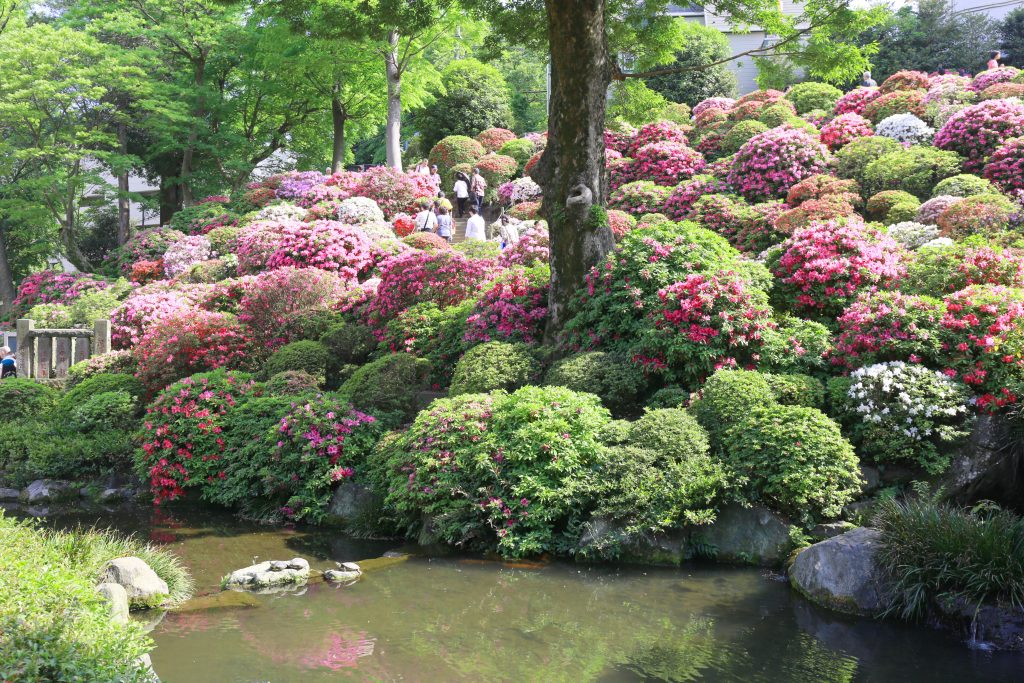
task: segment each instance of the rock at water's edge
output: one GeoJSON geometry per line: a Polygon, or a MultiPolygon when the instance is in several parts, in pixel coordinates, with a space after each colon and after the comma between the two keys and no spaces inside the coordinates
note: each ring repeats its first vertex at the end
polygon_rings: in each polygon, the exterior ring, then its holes
{"type": "Polygon", "coordinates": [[[302,558],[295,558],[287,562],[275,561],[267,561],[234,571],[224,581],[225,587],[244,588],[259,588],[292,584],[304,583],[308,580],[310,573],[309,562],[302,558]]]}
{"type": "Polygon", "coordinates": [[[126,589],[122,586],[116,583],[111,583],[107,582],[96,585],[96,591],[108,601],[109,605],[109,612],[110,620],[115,623],[127,623],[129,618],[129,599],[126,589]]]}
{"type": "Polygon", "coordinates": [[[875,556],[881,535],[879,531],[868,528],[858,528],[803,549],[796,557],[789,571],[790,582],[796,590],[815,603],[834,610],[861,615],[876,615],[885,609],[886,580],[881,569],[876,565],[875,556]]]}
{"type": "Polygon", "coordinates": [[[703,541],[717,549],[716,560],[723,562],[775,566],[781,564],[788,556],[793,547],[789,525],[786,520],[770,510],[759,506],[747,507],[734,504],[723,507],[712,525],[701,528],[695,532],[703,541]]]}
{"type": "Polygon", "coordinates": [[[167,583],[156,574],[145,561],[137,557],[126,557],[112,560],[106,564],[101,576],[101,582],[106,582],[118,584],[126,590],[130,605],[136,608],[150,608],[158,606],[169,597],[169,589],[167,583]]]}
{"type": "Polygon", "coordinates": [[[31,482],[21,494],[22,501],[31,504],[55,501],[72,496],[74,493],[72,484],[68,482],[57,480],[42,479],[31,482]]]}

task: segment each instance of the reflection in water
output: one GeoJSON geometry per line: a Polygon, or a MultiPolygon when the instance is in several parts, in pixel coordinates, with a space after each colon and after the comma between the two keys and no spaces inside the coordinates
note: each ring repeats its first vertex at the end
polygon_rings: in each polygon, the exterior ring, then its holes
{"type": "MultiPolygon", "coordinates": [[[[732,681],[739,683],[807,683],[1020,681],[1024,657],[979,655],[941,634],[921,628],[843,617],[815,608],[793,594],[784,583],[755,570],[700,566],[680,571],[527,563],[513,566],[456,558],[416,558],[372,570],[349,587],[315,583],[300,592],[254,596],[255,606],[168,614],[155,626],[153,664],[164,683],[334,681],[541,681],[545,682],[732,681]]],[[[347,539],[326,531],[255,526],[207,513],[134,511],[112,519],[84,518],[140,532],[169,544],[193,571],[201,593],[215,591],[223,574],[259,559],[306,557],[316,569],[332,568],[333,563],[379,556],[395,544],[347,539]]],[[[57,517],[53,523],[67,526],[84,517],[57,517]]]]}

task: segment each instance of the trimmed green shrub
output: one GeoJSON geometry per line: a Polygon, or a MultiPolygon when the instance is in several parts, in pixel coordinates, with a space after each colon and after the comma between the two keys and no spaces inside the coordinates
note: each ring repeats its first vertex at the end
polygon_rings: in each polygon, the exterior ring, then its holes
{"type": "Polygon", "coordinates": [[[916,146],[907,149],[888,153],[869,163],[863,172],[863,190],[869,196],[885,190],[900,190],[908,192],[922,201],[930,197],[937,183],[958,173],[961,165],[961,157],[954,152],[943,151],[932,147],[916,146]]]}
{"type": "Polygon", "coordinates": [[[136,401],[140,401],[145,394],[145,389],[141,382],[134,376],[123,374],[101,373],[92,376],[82,381],[71,388],[59,399],[57,410],[60,415],[66,418],[91,397],[100,394],[110,392],[124,392],[133,397],[136,401]]]}
{"type": "Polygon", "coordinates": [[[852,447],[842,434],[838,425],[819,410],[800,406],[785,406],[768,402],[749,411],[724,432],[721,447],[722,456],[750,502],[759,502],[802,523],[809,524],[820,519],[830,519],[839,515],[844,505],[852,501],[860,491],[859,462],[852,447]]]}
{"type": "Polygon", "coordinates": [[[765,106],[757,116],[757,120],[766,125],[770,128],[774,128],[786,124],[793,124],[800,119],[795,115],[791,106],[785,102],[776,102],[776,103],[765,106]]]}
{"type": "Polygon", "coordinates": [[[754,371],[722,369],[715,372],[702,387],[699,397],[691,406],[691,410],[701,425],[713,435],[717,435],[758,407],[774,403],[774,396],[766,378],[762,373],[754,371]]]}
{"type": "Polygon", "coordinates": [[[867,201],[865,209],[866,216],[871,220],[882,221],[891,224],[905,220],[911,220],[920,204],[919,200],[909,193],[901,190],[885,190],[872,195],[867,201]],[[913,214],[911,218],[901,218],[893,221],[889,221],[889,216],[893,209],[898,206],[912,207],[913,214]]]}
{"type": "Polygon", "coordinates": [[[630,445],[652,450],[674,458],[682,458],[707,455],[709,448],[708,433],[689,412],[681,408],[666,408],[646,411],[642,417],[632,424],[629,436],[630,445]]]}
{"type": "Polygon", "coordinates": [[[318,340],[339,323],[339,316],[337,312],[325,309],[302,309],[288,316],[273,335],[275,338],[291,342],[306,340],[318,340]]]}
{"type": "Polygon", "coordinates": [[[400,349],[429,361],[431,384],[441,387],[449,385],[455,365],[468,346],[466,340],[467,320],[476,305],[476,300],[468,299],[455,306],[439,307],[433,303],[421,303],[408,308],[387,323],[382,344],[385,348],[400,349]]]}
{"type": "Polygon", "coordinates": [[[536,380],[540,374],[541,365],[524,343],[488,342],[475,347],[466,352],[456,365],[451,384],[450,395],[454,396],[462,394],[483,393],[502,389],[511,391],[536,380]]]}
{"type": "Polygon", "coordinates": [[[822,323],[788,315],[779,316],[776,320],[777,327],[764,330],[762,336],[761,358],[759,366],[767,371],[783,373],[800,373],[816,371],[824,367],[826,363],[824,356],[833,346],[831,331],[822,323]]]}
{"type": "Polygon", "coordinates": [[[524,167],[525,165],[536,152],[536,148],[533,142],[523,138],[511,140],[503,144],[499,151],[500,154],[511,157],[515,159],[520,168],[524,167]]]}
{"type": "Polygon", "coordinates": [[[74,430],[86,432],[92,430],[116,430],[129,431],[137,427],[136,418],[139,408],[138,397],[125,391],[108,391],[90,396],[81,403],[70,410],[70,420],[67,426],[74,430]]]}
{"type": "Polygon", "coordinates": [[[563,386],[576,391],[597,394],[614,416],[632,415],[639,413],[639,398],[646,389],[647,382],[643,372],[629,361],[604,352],[590,352],[568,357],[555,362],[545,375],[545,385],[563,386]]]}
{"type": "Polygon", "coordinates": [[[317,392],[322,382],[322,378],[317,377],[303,370],[289,370],[272,375],[264,384],[264,390],[266,394],[274,396],[291,396],[317,392]]]}
{"type": "Polygon", "coordinates": [[[840,178],[855,179],[862,187],[864,183],[864,173],[869,164],[883,155],[903,149],[902,145],[893,139],[879,136],[869,136],[855,139],[836,152],[837,174],[840,178]]]}
{"type": "Polygon", "coordinates": [[[780,404],[802,406],[820,409],[824,409],[825,401],[825,387],[821,380],[805,374],[775,374],[765,373],[765,378],[776,401],[780,404]]]}
{"type": "Polygon", "coordinates": [[[932,197],[943,195],[955,196],[964,198],[976,195],[989,194],[999,194],[999,189],[988,180],[972,174],[958,174],[944,179],[935,185],[932,192],[932,197]]]}
{"type": "Polygon", "coordinates": [[[0,423],[0,474],[10,485],[21,486],[40,478],[77,479],[105,473],[113,469],[122,469],[131,463],[134,444],[131,431],[103,428],[80,431],[73,430],[70,419],[59,422],[34,419],[0,423]]]}
{"type": "Polygon", "coordinates": [[[797,114],[804,114],[812,110],[817,109],[832,111],[837,100],[843,95],[842,91],[832,85],[818,82],[803,82],[792,86],[786,94],[786,99],[792,102],[796,108],[797,114]]]}
{"type": "Polygon", "coordinates": [[[364,325],[350,322],[333,325],[320,337],[320,343],[324,345],[328,351],[327,374],[327,387],[338,387],[343,379],[343,369],[347,366],[356,366],[364,364],[378,347],[378,342],[371,329],[364,325]]]}
{"type": "Polygon", "coordinates": [[[66,387],[70,389],[86,379],[97,374],[134,374],[136,367],[134,358],[129,350],[116,350],[87,359],[74,364],[69,367],[66,387]]]}
{"type": "Polygon", "coordinates": [[[287,344],[274,351],[263,367],[262,376],[267,378],[282,372],[300,370],[304,371],[316,377],[325,378],[329,359],[329,352],[325,345],[317,341],[303,340],[287,344]]]}
{"type": "Polygon", "coordinates": [[[27,418],[38,418],[54,408],[60,396],[59,391],[30,379],[16,378],[9,378],[0,382],[0,403],[3,407],[5,421],[14,421],[27,418]]]}
{"type": "Polygon", "coordinates": [[[415,413],[417,393],[426,388],[426,377],[429,371],[429,363],[406,353],[392,353],[359,368],[338,390],[338,394],[358,409],[384,418],[401,419],[411,418],[415,413]]]}
{"type": "Polygon", "coordinates": [[[466,135],[451,135],[442,139],[433,146],[429,154],[429,164],[438,166],[445,187],[450,187],[454,180],[454,173],[461,166],[466,164],[471,171],[472,166],[485,152],[483,146],[473,138],[466,135]]]}
{"type": "Polygon", "coordinates": [[[748,140],[756,135],[769,129],[768,125],[756,120],[745,120],[737,123],[725,134],[718,148],[718,156],[724,157],[735,154],[748,140]]]}
{"type": "Polygon", "coordinates": [[[646,402],[645,407],[650,409],[673,408],[679,408],[687,405],[690,398],[690,392],[678,386],[668,386],[657,390],[646,402]]]}

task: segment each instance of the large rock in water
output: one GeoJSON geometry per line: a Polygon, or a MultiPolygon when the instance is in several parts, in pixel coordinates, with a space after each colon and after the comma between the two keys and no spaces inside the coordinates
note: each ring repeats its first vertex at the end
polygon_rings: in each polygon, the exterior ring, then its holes
{"type": "Polygon", "coordinates": [[[369,488],[353,482],[347,482],[341,484],[332,495],[328,510],[330,516],[341,522],[351,522],[372,513],[378,503],[378,498],[369,488]]]}
{"type": "Polygon", "coordinates": [[[1020,437],[1013,434],[1013,429],[1005,418],[986,415],[979,415],[970,438],[967,443],[954,457],[948,470],[936,482],[950,499],[962,504],[969,504],[981,499],[989,499],[1009,507],[1024,507],[1024,488],[1018,484],[1024,472],[1024,450],[1019,442],[1020,437]]]}
{"type": "Polygon", "coordinates": [[[24,502],[31,504],[54,501],[68,498],[74,495],[74,490],[72,484],[65,481],[44,479],[31,482],[21,495],[24,502]]]}
{"type": "Polygon", "coordinates": [[[844,612],[863,615],[875,615],[886,609],[886,581],[875,560],[880,534],[878,530],[862,527],[813,545],[801,551],[796,557],[789,571],[790,582],[796,590],[812,601],[828,608],[844,612]]]}
{"type": "Polygon", "coordinates": [[[302,558],[295,558],[289,561],[267,561],[234,571],[224,580],[224,584],[230,588],[255,589],[292,584],[305,584],[310,574],[309,562],[302,558]]]}
{"type": "Polygon", "coordinates": [[[138,608],[151,608],[161,605],[169,596],[169,589],[167,583],[159,577],[147,563],[138,557],[125,557],[109,561],[105,566],[101,576],[101,583],[111,583],[120,585],[125,589],[131,606],[138,608]]]}
{"type": "Polygon", "coordinates": [[[785,519],[763,507],[745,507],[734,504],[722,508],[711,526],[699,528],[694,535],[715,549],[715,556],[718,561],[766,566],[779,565],[786,559],[793,547],[789,525],[785,519]]]}

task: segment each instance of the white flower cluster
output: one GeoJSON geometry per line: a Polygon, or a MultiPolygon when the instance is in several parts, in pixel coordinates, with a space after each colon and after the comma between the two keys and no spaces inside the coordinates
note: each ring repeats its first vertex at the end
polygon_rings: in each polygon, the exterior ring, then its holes
{"type": "Polygon", "coordinates": [[[390,224],[386,222],[371,221],[359,225],[370,240],[376,243],[386,239],[395,239],[396,235],[390,224]]]}
{"type": "Polygon", "coordinates": [[[934,240],[939,238],[939,228],[935,225],[928,225],[912,221],[904,221],[888,226],[887,231],[892,238],[910,250],[914,250],[934,240]]]}
{"type": "Polygon", "coordinates": [[[848,394],[855,412],[859,414],[865,423],[884,424],[912,440],[919,441],[937,434],[942,428],[935,423],[967,415],[969,399],[964,387],[941,373],[918,365],[896,361],[876,364],[859,369],[851,374],[852,382],[848,394]]]}
{"type": "Polygon", "coordinates": [[[953,239],[946,237],[938,237],[927,242],[920,247],[923,248],[946,248],[954,245],[955,243],[953,239]]]}
{"type": "Polygon", "coordinates": [[[382,211],[374,200],[366,197],[351,197],[342,201],[338,209],[338,221],[349,224],[360,224],[372,222],[384,222],[385,218],[382,211]]]}
{"type": "Polygon", "coordinates": [[[277,222],[286,221],[303,221],[308,210],[288,202],[283,202],[264,207],[255,214],[253,221],[273,221],[277,222]]]}
{"type": "Polygon", "coordinates": [[[210,259],[214,255],[208,238],[201,235],[196,236],[188,236],[171,244],[166,251],[163,258],[165,274],[170,278],[174,278],[190,269],[194,264],[210,259]]]}
{"type": "Polygon", "coordinates": [[[935,133],[934,129],[915,115],[907,113],[891,115],[883,120],[875,127],[875,134],[893,139],[899,142],[910,145],[930,143],[935,133]]]}

